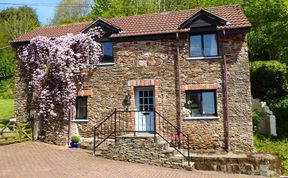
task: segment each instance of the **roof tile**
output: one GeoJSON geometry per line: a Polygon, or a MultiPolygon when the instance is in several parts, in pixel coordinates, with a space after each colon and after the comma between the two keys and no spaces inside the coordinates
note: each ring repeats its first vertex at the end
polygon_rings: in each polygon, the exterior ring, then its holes
{"type": "MultiPolygon", "coordinates": [[[[119,18],[113,18],[106,21],[113,25],[117,26],[121,28],[121,32],[117,34],[113,34],[109,37],[113,38],[133,36],[146,35],[159,34],[163,34],[182,31],[188,31],[189,29],[178,30],[178,26],[184,21],[190,17],[200,9],[192,9],[188,10],[175,11],[159,13],[134,16],[125,17],[119,18]]],[[[41,27],[27,33],[17,38],[12,42],[19,42],[28,41],[33,38],[40,35],[50,37],[56,37],[68,34],[68,33],[77,34],[79,33],[93,22],[84,22],[82,23],[77,23],[64,25],[54,26],[41,27]]],[[[243,13],[238,5],[231,5],[227,6],[223,6],[204,9],[207,11],[229,21],[228,25],[220,26],[216,27],[220,30],[223,29],[233,29],[240,28],[251,27],[250,23],[243,13]]]]}

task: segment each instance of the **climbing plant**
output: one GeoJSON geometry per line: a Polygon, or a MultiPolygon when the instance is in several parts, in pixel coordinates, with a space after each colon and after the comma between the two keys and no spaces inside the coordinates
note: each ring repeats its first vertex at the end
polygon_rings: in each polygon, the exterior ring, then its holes
{"type": "Polygon", "coordinates": [[[23,64],[23,76],[27,77],[29,95],[31,100],[31,107],[35,110],[38,115],[42,115],[46,119],[62,117],[67,119],[70,108],[74,105],[76,97],[77,90],[81,89],[88,73],[94,69],[98,62],[101,54],[101,45],[94,40],[100,37],[101,32],[99,28],[95,28],[86,33],[82,33],[75,35],[70,34],[53,39],[41,36],[32,39],[28,45],[19,49],[18,51],[18,55],[23,64]]]}

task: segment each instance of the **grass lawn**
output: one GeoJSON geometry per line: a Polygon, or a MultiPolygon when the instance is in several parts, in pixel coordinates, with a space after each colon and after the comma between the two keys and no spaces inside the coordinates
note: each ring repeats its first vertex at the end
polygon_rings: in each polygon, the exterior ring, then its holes
{"type": "Polygon", "coordinates": [[[288,138],[281,138],[283,139],[277,138],[272,138],[266,137],[259,135],[254,135],[254,144],[259,151],[269,153],[275,154],[281,156],[283,159],[283,161],[284,175],[288,175],[288,138]]]}
{"type": "Polygon", "coordinates": [[[10,118],[12,118],[14,114],[14,99],[0,99],[0,120],[10,118]]]}

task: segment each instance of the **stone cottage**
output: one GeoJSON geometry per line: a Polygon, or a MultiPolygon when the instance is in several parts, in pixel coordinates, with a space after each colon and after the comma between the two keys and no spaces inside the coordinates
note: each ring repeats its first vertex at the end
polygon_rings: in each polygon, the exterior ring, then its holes
{"type": "MultiPolygon", "coordinates": [[[[111,122],[115,129],[138,134],[156,131],[169,141],[172,133],[164,135],[164,130],[180,132],[188,136],[190,140],[189,145],[192,150],[199,151],[212,151],[231,150],[237,152],[251,151],[252,147],[252,132],[251,101],[247,38],[251,25],[238,5],[211,8],[186,10],[117,18],[107,20],[99,19],[93,22],[88,22],[54,26],[40,27],[17,38],[11,44],[16,48],[26,44],[34,37],[39,35],[53,38],[71,33],[85,33],[91,28],[98,26],[106,33],[99,41],[103,47],[103,55],[99,64],[94,73],[85,84],[85,89],[78,92],[75,108],[71,110],[71,120],[58,123],[48,123],[45,141],[60,144],[65,144],[69,135],[75,132],[86,138],[93,137],[93,126],[98,124],[105,118],[112,117],[111,113],[120,118],[125,118],[123,125],[111,122]],[[165,126],[166,123],[172,127],[165,126]]],[[[15,116],[19,118],[28,117],[27,100],[24,81],[18,70],[16,78],[15,109],[15,116]]]]}

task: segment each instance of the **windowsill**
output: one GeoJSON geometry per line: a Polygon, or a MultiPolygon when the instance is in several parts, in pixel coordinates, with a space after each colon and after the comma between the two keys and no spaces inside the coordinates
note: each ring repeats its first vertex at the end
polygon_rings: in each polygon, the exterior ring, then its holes
{"type": "Polygon", "coordinates": [[[192,60],[205,59],[203,60],[208,59],[221,59],[224,57],[220,56],[213,56],[211,57],[189,57],[185,59],[190,60],[192,60]]]}
{"type": "Polygon", "coordinates": [[[96,65],[99,66],[109,66],[116,65],[114,64],[116,63],[112,62],[107,63],[109,62],[105,63],[100,63],[96,65]]]}
{"type": "Polygon", "coordinates": [[[86,119],[73,119],[72,122],[80,122],[78,123],[88,122],[90,120],[86,119]]]}
{"type": "Polygon", "coordinates": [[[197,117],[185,117],[184,120],[216,120],[221,118],[217,116],[199,116],[197,117]]]}

